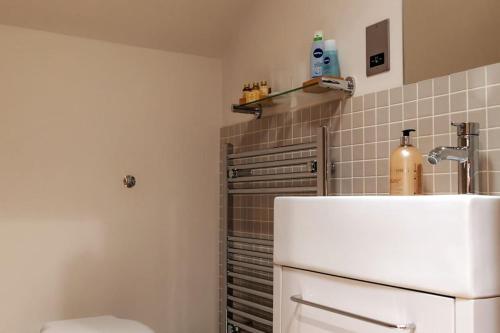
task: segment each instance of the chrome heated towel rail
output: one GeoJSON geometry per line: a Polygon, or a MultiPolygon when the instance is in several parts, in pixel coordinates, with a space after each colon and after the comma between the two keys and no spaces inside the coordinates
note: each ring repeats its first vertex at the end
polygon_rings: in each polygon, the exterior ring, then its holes
{"type": "Polygon", "coordinates": [[[327,195],[328,189],[328,138],[326,126],[318,129],[315,142],[298,144],[244,152],[234,153],[231,143],[224,147],[223,169],[225,173],[223,188],[223,205],[222,216],[223,222],[222,275],[223,283],[221,299],[221,333],[247,332],[252,333],[272,333],[273,271],[273,236],[261,237],[255,234],[242,236],[229,228],[231,218],[231,206],[235,196],[256,195],[327,195]]]}

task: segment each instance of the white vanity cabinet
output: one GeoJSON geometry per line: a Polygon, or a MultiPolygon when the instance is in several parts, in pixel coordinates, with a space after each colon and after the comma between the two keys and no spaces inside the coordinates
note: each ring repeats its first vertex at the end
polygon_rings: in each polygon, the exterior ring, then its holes
{"type": "Polygon", "coordinates": [[[404,332],[417,333],[500,333],[500,197],[470,195],[462,196],[374,197],[285,197],[276,199],[274,211],[274,290],[273,333],[372,333],[404,332]]]}
{"type": "Polygon", "coordinates": [[[276,267],[275,272],[275,278],[280,281],[275,288],[275,314],[274,333],[383,333],[394,332],[455,333],[455,299],[451,298],[352,280],[285,267],[276,267]]]}

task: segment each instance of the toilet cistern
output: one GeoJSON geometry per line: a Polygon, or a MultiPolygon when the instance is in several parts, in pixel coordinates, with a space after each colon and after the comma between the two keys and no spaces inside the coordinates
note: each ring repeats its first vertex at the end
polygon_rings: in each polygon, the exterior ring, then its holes
{"type": "Polygon", "coordinates": [[[458,194],[464,194],[479,193],[478,149],[479,129],[479,123],[473,122],[452,123],[450,124],[457,127],[457,147],[453,147],[439,146],[430,151],[428,155],[428,163],[435,165],[443,160],[458,161],[458,194]]]}

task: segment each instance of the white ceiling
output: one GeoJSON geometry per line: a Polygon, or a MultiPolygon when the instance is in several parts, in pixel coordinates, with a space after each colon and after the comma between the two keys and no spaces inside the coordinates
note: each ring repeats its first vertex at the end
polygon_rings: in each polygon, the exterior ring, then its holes
{"type": "Polygon", "coordinates": [[[221,56],[225,44],[230,36],[230,27],[238,20],[238,16],[244,12],[244,6],[248,6],[248,1],[236,0],[72,0],[0,0],[0,24],[12,25],[35,29],[150,48],[214,57],[221,56]]]}

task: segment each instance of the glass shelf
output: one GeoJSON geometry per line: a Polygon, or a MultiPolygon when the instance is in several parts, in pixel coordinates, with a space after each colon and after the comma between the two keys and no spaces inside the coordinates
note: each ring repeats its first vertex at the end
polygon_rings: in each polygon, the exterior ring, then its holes
{"type": "Polygon", "coordinates": [[[277,92],[258,100],[252,102],[232,105],[232,111],[237,113],[252,114],[257,118],[262,118],[263,110],[268,108],[277,109],[284,109],[288,110],[328,101],[340,99],[354,95],[355,83],[352,77],[343,78],[327,77],[326,76],[317,78],[304,82],[302,86],[293,88],[282,92],[277,92]]]}

